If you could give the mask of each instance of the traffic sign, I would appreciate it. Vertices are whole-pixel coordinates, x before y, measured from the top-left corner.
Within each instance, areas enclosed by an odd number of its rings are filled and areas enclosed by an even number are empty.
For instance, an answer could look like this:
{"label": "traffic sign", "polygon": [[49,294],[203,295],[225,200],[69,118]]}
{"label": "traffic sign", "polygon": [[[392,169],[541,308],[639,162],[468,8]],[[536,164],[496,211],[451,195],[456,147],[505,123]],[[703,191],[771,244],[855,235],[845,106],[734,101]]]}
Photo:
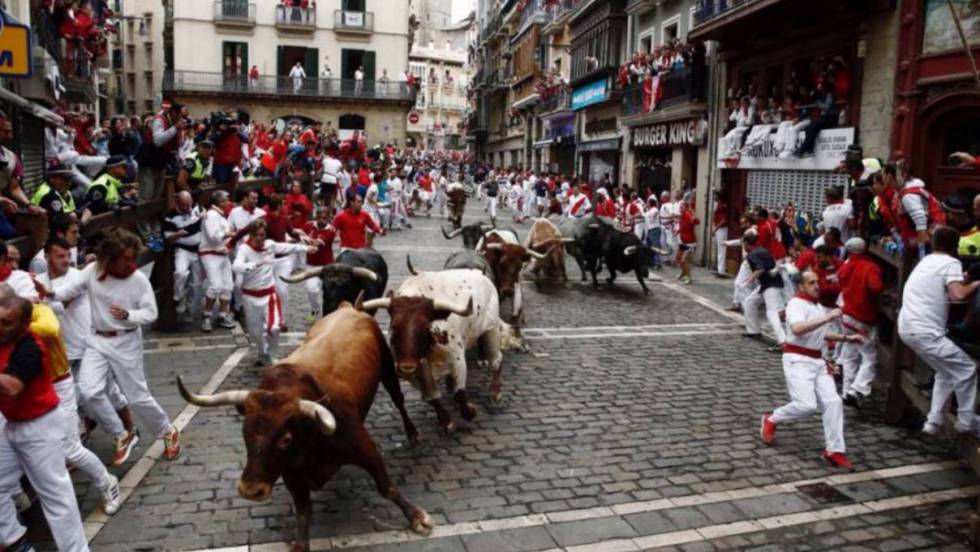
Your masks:
{"label": "traffic sign", "polygon": [[10,23],[9,20],[4,21],[0,20],[0,59],[0,76],[6,77],[23,78],[30,77],[32,73],[31,46],[30,28],[24,25]]}
{"label": "traffic sign", "polygon": [[418,124],[420,120],[420,116],[418,112],[411,112],[409,115],[408,119],[411,124]]}

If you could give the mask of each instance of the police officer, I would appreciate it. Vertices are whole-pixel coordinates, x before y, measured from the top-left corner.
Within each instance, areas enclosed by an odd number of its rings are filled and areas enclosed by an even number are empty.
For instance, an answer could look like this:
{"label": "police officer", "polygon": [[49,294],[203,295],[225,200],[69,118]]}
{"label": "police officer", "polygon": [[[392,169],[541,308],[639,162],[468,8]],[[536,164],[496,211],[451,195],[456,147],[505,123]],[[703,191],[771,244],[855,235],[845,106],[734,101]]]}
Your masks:
{"label": "police officer", "polygon": [[204,181],[211,178],[213,161],[212,153],[214,148],[214,143],[208,138],[198,139],[196,150],[184,159],[177,177],[177,190],[182,191],[190,191],[195,197]]}
{"label": "police officer", "polygon": [[61,163],[58,163],[49,167],[47,171],[48,180],[39,186],[32,198],[31,203],[44,209],[51,218],[61,215],[74,217],[76,208],[74,198],[70,191],[73,172]]}
{"label": "police officer", "polygon": [[112,156],[107,160],[105,171],[96,179],[89,186],[85,196],[85,207],[82,218],[83,226],[93,216],[106,212],[116,207],[119,203],[121,189],[123,185],[122,180],[127,173],[126,158],[122,156]]}

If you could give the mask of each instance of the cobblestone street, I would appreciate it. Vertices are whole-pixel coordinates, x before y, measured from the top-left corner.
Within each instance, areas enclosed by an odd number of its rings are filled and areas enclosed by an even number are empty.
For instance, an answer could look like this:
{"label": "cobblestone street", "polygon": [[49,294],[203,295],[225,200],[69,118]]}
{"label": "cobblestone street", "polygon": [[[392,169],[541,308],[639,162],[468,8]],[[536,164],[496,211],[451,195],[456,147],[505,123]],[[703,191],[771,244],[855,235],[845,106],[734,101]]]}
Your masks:
{"label": "cobblestone street", "polygon": [[[666,547],[695,550],[765,547],[771,550],[965,548],[966,517],[980,484],[940,443],[926,442],[905,429],[884,425],[875,411],[847,411],[847,448],[858,470],[851,475],[828,468],[819,457],[822,444],[818,419],[781,427],[775,448],[758,441],[758,415],[785,401],[786,392],[778,355],[768,353],[763,343],[743,339],[737,318],[722,311],[729,283],[701,275],[694,287],[675,285],[669,268],[659,275],[648,298],[626,277],[612,290],[581,285],[570,262],[571,286],[539,289],[525,282],[529,352],[505,354],[504,401],[494,406],[488,399],[489,375],[473,368],[468,386],[480,415],[447,438],[439,435],[433,410],[404,382],[410,414],[424,436],[421,448],[406,449],[403,428],[387,395],[379,393],[368,420],[370,433],[382,449],[389,472],[406,497],[428,510],[437,524],[432,537],[423,540],[406,531],[400,511],[378,495],[365,472],[348,467],[314,497],[313,548],[383,551],[638,550]],[[283,485],[277,486],[270,502],[258,504],[239,499],[235,485],[245,461],[240,418],[233,408],[199,409],[187,406],[177,395],[174,377],[182,373],[192,389],[254,388],[260,375],[238,330],[211,334],[147,335],[147,362],[154,394],[184,428],[184,454],[175,462],[156,461],[162,451],[143,442],[131,461],[118,472],[128,497],[121,511],[110,519],[95,510],[96,493],[83,488],[86,523],[95,550],[285,550],[295,531],[292,502]],[[379,240],[395,288],[406,278],[405,255],[410,253],[417,270],[436,269],[459,244],[444,240],[434,219],[415,219],[416,227]],[[292,287],[289,344],[299,342],[307,303],[302,286]],[[104,458],[109,455],[109,440],[100,432],[94,448]],[[471,207],[466,220],[475,220],[480,212]]]}

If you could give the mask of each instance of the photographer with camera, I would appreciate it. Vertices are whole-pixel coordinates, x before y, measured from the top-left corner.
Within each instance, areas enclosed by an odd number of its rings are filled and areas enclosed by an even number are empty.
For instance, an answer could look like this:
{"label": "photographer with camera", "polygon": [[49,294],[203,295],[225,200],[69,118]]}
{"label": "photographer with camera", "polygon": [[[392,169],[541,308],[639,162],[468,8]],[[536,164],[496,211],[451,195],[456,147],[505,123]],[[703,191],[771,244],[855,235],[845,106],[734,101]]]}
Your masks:
{"label": "photographer with camera", "polygon": [[248,144],[248,138],[243,132],[242,127],[248,124],[247,114],[240,112],[236,118],[222,112],[211,113],[210,139],[214,144],[214,152],[212,174],[215,184],[222,185],[229,183],[235,186],[238,180],[238,174],[236,170],[241,164],[243,156],[243,144]]}
{"label": "photographer with camera", "polygon": [[[143,141],[137,157],[139,164],[138,176],[139,184],[139,199],[142,204],[161,198],[164,190],[164,175],[167,169],[174,170],[178,165],[178,152],[185,132],[189,126],[186,111],[182,104],[165,99],[161,104],[162,110],[143,126]],[[162,245],[162,240],[159,236],[161,227],[159,221],[153,221],[148,224],[140,223],[140,234],[151,246],[155,242]]]}

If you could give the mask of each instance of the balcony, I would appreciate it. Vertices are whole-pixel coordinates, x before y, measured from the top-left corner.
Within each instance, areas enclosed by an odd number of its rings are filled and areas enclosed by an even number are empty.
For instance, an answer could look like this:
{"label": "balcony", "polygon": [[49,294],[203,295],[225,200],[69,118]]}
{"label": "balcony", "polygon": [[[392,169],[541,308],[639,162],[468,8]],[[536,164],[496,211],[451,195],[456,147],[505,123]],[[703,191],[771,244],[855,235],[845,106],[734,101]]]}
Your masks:
{"label": "balcony", "polygon": [[[761,24],[769,24],[775,14],[763,15],[759,13],[784,1],[782,0],[699,0],[695,14],[694,27],[689,34],[688,40],[712,40],[726,38],[733,35],[737,36]],[[806,8],[812,8],[818,6],[821,10],[825,7],[822,1]],[[737,25],[729,25],[737,21]]]}
{"label": "balcony", "polygon": [[571,108],[571,99],[572,95],[570,91],[566,89],[554,90],[556,89],[545,89],[541,95],[539,111],[543,114],[548,114],[561,111],[569,111]]}
{"label": "balcony", "polygon": [[335,10],[334,15],[334,32],[361,35],[369,35],[373,33],[374,21],[374,13],[370,12],[339,10]]}
{"label": "balcony", "polygon": [[528,0],[520,15],[520,22],[515,36],[522,34],[527,27],[533,24],[543,25],[549,22],[549,17],[544,5],[544,0]]}
{"label": "balcony", "polygon": [[558,1],[545,7],[545,11],[547,19],[541,32],[545,35],[551,35],[561,30],[568,22],[573,11],[573,0],[556,0]]}
{"label": "balcony", "polygon": [[312,33],[316,28],[317,16],[316,7],[309,7],[305,8],[293,6],[281,6],[276,6],[276,28],[282,31]]}
{"label": "balcony", "polygon": [[307,100],[322,100],[327,98],[368,101],[402,102],[415,103],[415,90],[405,82],[357,81],[353,79],[321,78],[311,77],[296,79],[285,76],[261,76],[256,79],[251,79],[245,75],[228,75],[215,72],[167,71],[164,77],[163,88],[165,92],[191,93],[204,95],[264,97],[281,100],[292,98]]}
{"label": "balcony", "polygon": [[629,0],[625,11],[630,15],[642,15],[656,8],[660,4],[662,3],[662,0]]}
{"label": "balcony", "polygon": [[214,1],[214,21],[216,25],[231,27],[237,27],[250,28],[255,26],[256,3],[248,3],[232,0]]}
{"label": "balcony", "polygon": [[[669,73],[661,78],[662,97],[656,107],[656,111],[688,103],[698,102],[702,103],[706,102],[707,94],[707,67],[688,67],[683,70]],[[622,100],[624,117],[646,113],[644,102],[645,97],[643,82],[628,86]]]}

